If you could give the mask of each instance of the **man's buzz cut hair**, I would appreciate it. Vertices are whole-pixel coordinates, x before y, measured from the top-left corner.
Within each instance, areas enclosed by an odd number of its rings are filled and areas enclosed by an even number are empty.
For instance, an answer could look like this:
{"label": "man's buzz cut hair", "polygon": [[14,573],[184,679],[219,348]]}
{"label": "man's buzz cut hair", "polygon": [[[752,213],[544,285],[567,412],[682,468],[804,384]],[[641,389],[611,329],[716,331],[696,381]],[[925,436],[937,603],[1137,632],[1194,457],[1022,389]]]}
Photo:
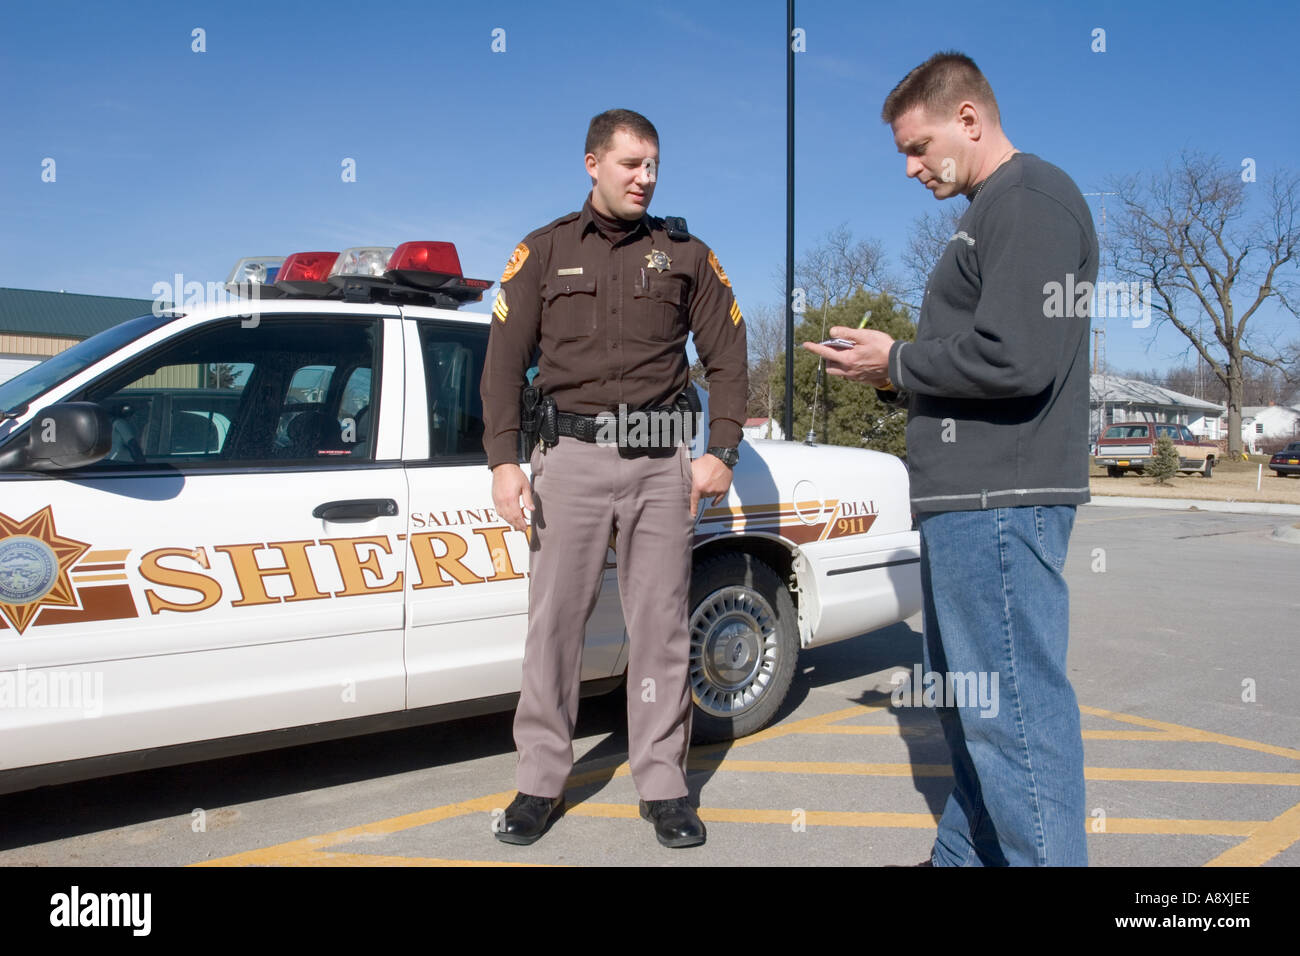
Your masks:
{"label": "man's buzz cut hair", "polygon": [[594,155],[598,158],[611,147],[614,135],[617,130],[622,129],[637,138],[653,142],[657,148],[659,144],[657,131],[652,123],[644,116],[634,111],[622,109],[611,109],[592,117],[586,137],[585,152]]}
{"label": "man's buzz cut hair", "polygon": [[885,99],[881,115],[883,122],[892,125],[897,118],[917,107],[922,107],[928,118],[943,117],[954,112],[963,101],[970,101],[984,107],[995,124],[1000,125],[1000,114],[992,88],[973,60],[960,52],[946,51],[936,54],[909,72]]}

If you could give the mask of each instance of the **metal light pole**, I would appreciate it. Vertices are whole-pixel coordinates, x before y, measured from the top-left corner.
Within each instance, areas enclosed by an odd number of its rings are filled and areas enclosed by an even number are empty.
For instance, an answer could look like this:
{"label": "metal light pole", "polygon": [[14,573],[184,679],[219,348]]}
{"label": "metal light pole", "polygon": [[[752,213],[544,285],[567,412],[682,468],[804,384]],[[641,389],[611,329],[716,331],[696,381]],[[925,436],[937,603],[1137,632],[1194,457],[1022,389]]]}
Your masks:
{"label": "metal light pole", "polygon": [[787,197],[786,206],[787,228],[786,232],[785,303],[786,331],[785,356],[785,385],[783,429],[786,441],[794,441],[793,401],[794,381],[794,315],[793,311],[794,261],[794,60],[793,38],[795,26],[794,0],[787,0],[787,24],[784,42],[787,48]]}

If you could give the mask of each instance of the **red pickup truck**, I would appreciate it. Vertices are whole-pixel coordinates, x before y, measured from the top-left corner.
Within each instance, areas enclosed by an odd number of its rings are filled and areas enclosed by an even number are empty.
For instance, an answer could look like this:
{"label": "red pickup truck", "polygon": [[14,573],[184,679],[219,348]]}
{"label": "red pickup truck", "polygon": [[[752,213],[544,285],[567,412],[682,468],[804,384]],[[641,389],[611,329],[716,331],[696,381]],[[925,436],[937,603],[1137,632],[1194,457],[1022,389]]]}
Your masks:
{"label": "red pickup truck", "polygon": [[1140,473],[1151,463],[1155,454],[1155,443],[1159,437],[1167,436],[1172,439],[1179,454],[1179,472],[1198,473],[1209,479],[1219,447],[1215,443],[1199,441],[1185,425],[1162,422],[1122,422],[1110,425],[1097,443],[1096,463],[1107,468],[1108,476],[1115,478],[1122,477],[1125,471],[1131,470]]}

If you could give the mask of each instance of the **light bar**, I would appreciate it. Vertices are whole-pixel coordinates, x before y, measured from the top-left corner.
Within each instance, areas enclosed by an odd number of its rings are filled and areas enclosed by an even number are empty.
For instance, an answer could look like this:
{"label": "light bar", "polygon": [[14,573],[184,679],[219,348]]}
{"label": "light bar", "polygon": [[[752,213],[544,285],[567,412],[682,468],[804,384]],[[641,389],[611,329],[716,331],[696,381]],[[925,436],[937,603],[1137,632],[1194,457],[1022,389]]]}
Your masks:
{"label": "light bar", "polygon": [[247,298],[270,298],[286,295],[358,302],[392,302],[422,304],[454,309],[467,302],[479,301],[493,284],[491,280],[465,278],[454,243],[441,241],[412,241],[393,247],[369,246],[350,247],[340,252],[298,252],[285,257],[244,257],[237,262],[226,282],[227,292]]}

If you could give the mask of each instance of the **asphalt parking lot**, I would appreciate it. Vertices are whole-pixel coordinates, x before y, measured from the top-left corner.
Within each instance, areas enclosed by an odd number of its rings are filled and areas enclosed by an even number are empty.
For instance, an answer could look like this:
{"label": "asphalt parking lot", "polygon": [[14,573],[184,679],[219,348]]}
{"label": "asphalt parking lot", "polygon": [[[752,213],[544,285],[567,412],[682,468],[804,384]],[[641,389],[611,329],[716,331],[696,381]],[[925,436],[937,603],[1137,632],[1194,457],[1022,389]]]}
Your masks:
{"label": "asphalt parking lot", "polygon": [[[945,746],[932,710],[891,706],[891,676],[921,661],[919,617],[897,626],[804,654],[778,724],[730,745],[693,749],[690,783],[710,832],[706,846],[682,851],[659,848],[649,824],[640,819],[625,759],[624,705],[620,694],[584,701],[565,816],[531,848],[503,845],[492,837],[492,815],[514,795],[510,715],[496,715],[256,755],[133,774],[0,797],[0,865],[748,865],[874,865],[915,863],[928,855],[934,824],[951,784]],[[1071,673],[1083,714],[1090,860],[1093,865],[1300,866],[1300,654],[1300,546],[1270,535],[1293,518],[1085,505],[1079,512],[1067,567],[1072,596]]]}

